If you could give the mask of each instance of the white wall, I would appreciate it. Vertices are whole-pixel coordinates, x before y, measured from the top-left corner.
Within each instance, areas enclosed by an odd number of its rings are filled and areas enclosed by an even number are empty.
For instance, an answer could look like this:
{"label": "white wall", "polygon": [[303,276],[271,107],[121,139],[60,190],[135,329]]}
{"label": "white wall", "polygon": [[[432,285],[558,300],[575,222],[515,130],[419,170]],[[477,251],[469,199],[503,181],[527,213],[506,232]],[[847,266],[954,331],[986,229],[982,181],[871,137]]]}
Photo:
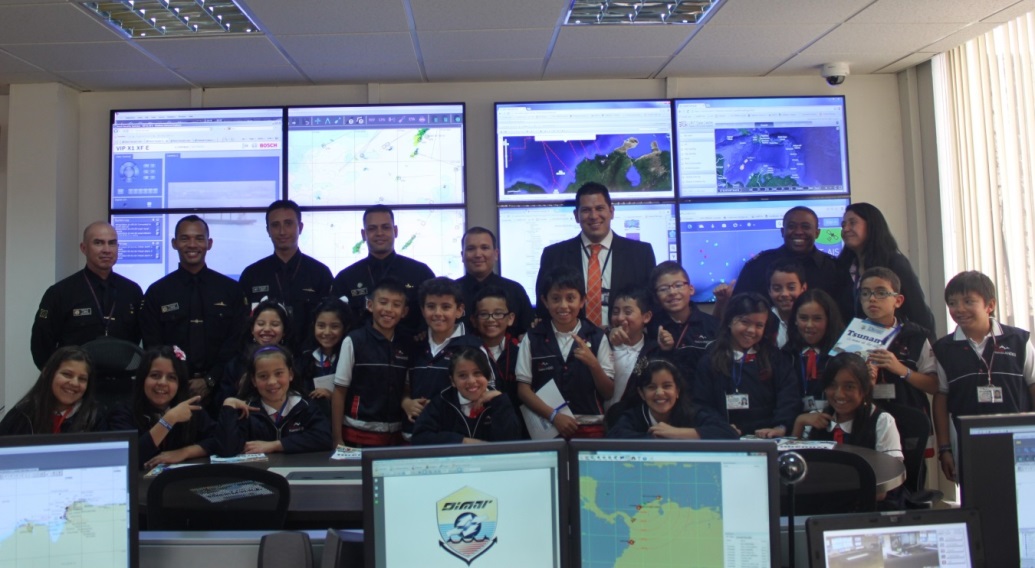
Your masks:
{"label": "white wall", "polygon": [[[705,96],[846,95],[848,112],[847,121],[853,201],[870,201],[882,210],[904,250],[910,250],[907,210],[907,193],[899,87],[896,75],[853,75],[844,85],[831,89],[820,77],[728,78],[645,80],[454,83],[348,85],[324,87],[266,87],[226,89],[82,93],[74,96],[79,105],[75,136],[78,141],[78,228],[54,241],[53,228],[22,221],[16,242],[27,243],[22,259],[29,255],[48,267],[46,271],[34,271],[32,276],[6,278],[8,290],[17,290],[5,296],[9,308],[14,301],[31,307],[16,317],[5,315],[7,357],[3,358],[8,400],[15,401],[30,385],[36,374],[27,348],[31,316],[45,287],[80,268],[83,259],[77,254],[78,233],[87,223],[107,216],[109,115],[111,109],[146,108],[424,102],[466,102],[467,118],[468,223],[496,227],[493,103],[497,101],[662,98]],[[11,221],[35,215],[25,198],[16,198],[26,189],[10,181],[9,206],[5,216],[8,221],[7,243],[12,241]],[[8,151],[8,181],[31,178],[35,164],[30,156],[15,157]],[[13,86],[9,113],[0,108],[0,125],[8,113],[13,118],[24,111],[38,112],[39,103],[16,94],[26,86]],[[10,144],[11,149],[39,135],[13,129]],[[53,132],[51,143],[59,145],[61,136]],[[14,262],[9,258],[6,264],[9,276]],[[0,153],[0,168],[5,157]]]}

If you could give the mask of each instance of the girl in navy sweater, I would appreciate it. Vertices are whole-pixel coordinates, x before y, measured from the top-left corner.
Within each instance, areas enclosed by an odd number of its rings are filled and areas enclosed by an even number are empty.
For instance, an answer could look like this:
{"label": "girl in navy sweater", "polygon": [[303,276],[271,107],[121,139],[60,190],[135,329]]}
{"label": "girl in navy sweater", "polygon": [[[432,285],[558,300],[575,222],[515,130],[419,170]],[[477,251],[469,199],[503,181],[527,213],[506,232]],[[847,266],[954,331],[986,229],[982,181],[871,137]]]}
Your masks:
{"label": "girl in navy sweater", "polygon": [[817,288],[805,290],[795,301],[789,316],[788,339],[783,349],[792,359],[792,365],[798,385],[804,411],[821,410],[827,405],[821,376],[829,358],[828,354],[843,332],[845,327],[835,300],[823,290]]}
{"label": "girl in navy sweater", "polygon": [[506,394],[488,388],[488,377],[492,376],[490,364],[484,352],[480,348],[466,347],[453,357],[450,369],[452,385],[430,400],[415,423],[412,439],[413,445],[459,443],[473,443],[497,441],[517,440],[521,438],[521,428],[511,402]]}
{"label": "girl in navy sweater", "polygon": [[644,371],[636,376],[635,387],[641,399],[640,404],[630,404],[606,434],[611,438],[723,439],[735,439],[739,435],[719,414],[708,408],[693,404],[682,375],[676,366],[667,360],[656,359],[649,362]]}
{"label": "girl in navy sweater", "polygon": [[310,348],[303,352],[300,368],[303,386],[311,401],[326,415],[330,416],[330,399],[334,389],[333,380],[342,343],[354,326],[353,317],[348,305],[340,299],[328,297],[318,304],[313,313],[314,323],[310,340]]}
{"label": "girl in navy sweater", "polygon": [[225,400],[219,414],[220,455],[230,456],[242,453],[298,453],[328,450],[332,449],[329,422],[325,415],[303,397],[295,381],[292,357],[288,350],[278,345],[270,345],[258,348],[248,362],[247,379],[241,393],[241,398],[231,397]]}
{"label": "girl in navy sweater", "polygon": [[183,351],[177,347],[161,346],[146,351],[137,373],[132,402],[115,408],[109,416],[109,430],[136,430],[140,434],[138,455],[140,463],[148,470],[159,464],[174,464],[189,459],[207,456],[216,453],[215,423],[199,404],[200,396],[190,396],[189,383],[190,376]]}
{"label": "girl in navy sweater", "polygon": [[103,413],[93,397],[94,384],[91,361],[87,352],[78,346],[65,346],[56,350],[45,364],[37,381],[24,398],[11,408],[0,423],[0,435],[39,434],[93,431],[102,428]]}

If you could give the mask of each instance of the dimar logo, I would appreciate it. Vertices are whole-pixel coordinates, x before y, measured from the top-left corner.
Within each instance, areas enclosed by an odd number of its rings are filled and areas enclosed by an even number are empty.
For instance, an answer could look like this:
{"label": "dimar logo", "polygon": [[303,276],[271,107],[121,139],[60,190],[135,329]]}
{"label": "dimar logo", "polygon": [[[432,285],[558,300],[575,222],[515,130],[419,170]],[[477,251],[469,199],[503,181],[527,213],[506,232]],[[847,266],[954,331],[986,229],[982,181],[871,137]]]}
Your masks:
{"label": "dimar logo", "polygon": [[495,497],[469,487],[463,488],[445,497],[437,502],[437,519],[440,536],[440,546],[449,553],[464,561],[468,566],[497,542],[496,532],[498,515],[498,503]]}

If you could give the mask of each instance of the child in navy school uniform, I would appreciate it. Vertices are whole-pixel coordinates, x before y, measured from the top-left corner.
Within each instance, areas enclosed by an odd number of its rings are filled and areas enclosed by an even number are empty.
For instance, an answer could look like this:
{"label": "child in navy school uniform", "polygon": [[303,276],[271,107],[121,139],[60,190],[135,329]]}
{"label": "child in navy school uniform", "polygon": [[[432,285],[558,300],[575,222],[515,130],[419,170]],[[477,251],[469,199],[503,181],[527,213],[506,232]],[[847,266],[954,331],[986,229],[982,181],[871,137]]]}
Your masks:
{"label": "child in navy school uniform", "polygon": [[[534,413],[552,424],[563,438],[582,437],[603,437],[605,428],[603,422],[603,403],[613,395],[613,367],[611,347],[604,332],[587,320],[578,316],[585,303],[582,275],[570,267],[559,267],[550,271],[540,284],[539,299],[547,308],[551,320],[541,322],[528,331],[520,343],[516,370],[519,398]],[[555,383],[562,400],[549,403],[540,398],[538,391],[551,382]],[[567,407],[574,414],[574,418],[560,411]]]}
{"label": "child in navy school uniform", "polygon": [[810,289],[798,296],[790,312],[787,344],[782,349],[790,355],[797,382],[800,386],[799,393],[804,411],[821,410],[826,406],[826,398],[823,385],[820,378],[829,359],[828,354],[844,330],[844,326],[837,303],[828,293],[819,289]]}
{"label": "child in navy school uniform", "polygon": [[430,400],[416,421],[412,440],[415,445],[461,443],[472,443],[517,440],[521,437],[521,430],[512,404],[506,394],[490,388],[489,381],[492,371],[487,357],[481,348],[465,347],[452,357],[449,371],[452,385]]}
{"label": "child in navy school uniform", "polygon": [[240,398],[230,397],[224,401],[219,417],[219,452],[221,456],[231,456],[241,453],[298,453],[331,450],[330,426],[325,415],[305,399],[298,388],[292,368],[292,355],[285,347],[273,345],[257,348],[248,363],[247,380],[242,389]]}
{"label": "child in navy school uniform", "polygon": [[631,399],[639,400],[636,383],[639,376],[644,370],[647,360],[673,353],[661,351],[656,340],[648,336],[647,325],[651,322],[653,314],[647,292],[638,288],[630,288],[611,293],[609,311],[611,323],[610,337],[614,361],[614,394],[605,405],[611,416],[610,409],[624,400]]}
{"label": "child in navy school uniform", "polygon": [[896,309],[902,305],[904,298],[900,293],[900,279],[891,270],[881,267],[875,267],[866,270],[860,277],[859,295],[863,313],[868,321],[887,328],[899,326],[900,330],[886,349],[871,350],[867,362],[876,368],[876,375],[872,398],[877,402],[892,402],[918,409],[930,417],[931,413],[927,395],[937,393],[936,361],[928,339],[929,331],[912,322],[898,320],[895,315]]}
{"label": "child in navy school uniform", "polygon": [[340,299],[328,297],[321,301],[313,311],[313,326],[310,342],[311,348],[303,351],[303,361],[300,367],[303,387],[311,402],[329,417],[331,413],[330,402],[334,389],[333,379],[341,346],[346,335],[351,331],[353,323],[353,315],[348,305]]}
{"label": "child in navy school uniform", "polygon": [[680,372],[673,363],[659,358],[649,362],[630,386],[637,394],[640,402],[625,409],[606,435],[611,438],[721,439],[736,439],[739,435],[719,414],[712,409],[694,404]]}
{"label": "child in navy school uniform", "polygon": [[79,346],[64,346],[56,350],[46,362],[37,380],[26,395],[8,411],[0,423],[0,435],[55,434],[71,432],[85,432],[105,429],[103,410],[93,397],[95,379],[89,354]]}
{"label": "child in navy school uniform", "polygon": [[711,344],[698,364],[696,385],[691,389],[697,401],[725,415],[727,419],[741,434],[767,438],[784,436],[790,429],[801,408],[801,401],[789,359],[768,340],[775,325],[768,301],[756,292],[734,295],[726,307],[717,339]]}
{"label": "child in navy school uniform", "polygon": [[113,430],[135,430],[139,432],[138,453],[139,464],[148,470],[160,464],[175,464],[189,459],[208,456],[218,452],[217,423],[199,406],[201,396],[191,396],[189,388],[190,375],[185,354],[180,348],[172,346],[157,346],[145,352],[136,374],[132,400],[115,408],[108,416],[108,429]]}
{"label": "child in navy school uniform", "polygon": [[372,316],[367,324],[349,333],[342,345],[334,380],[335,389],[332,398],[331,434],[336,446],[345,442],[354,447],[390,446],[400,444],[403,419],[402,399],[407,375],[416,346],[411,336],[398,332],[398,325],[408,311],[406,289],[400,281],[392,277],[384,277],[372,288],[365,306]]}
{"label": "child in navy school uniform", "polygon": [[515,373],[519,341],[507,331],[514,323],[516,316],[509,305],[505,290],[496,286],[487,286],[478,292],[474,299],[473,312],[470,318],[475,331],[481,340],[483,349],[487,352],[492,372],[491,376],[495,377],[495,389],[506,394],[514,408],[523,438],[529,438],[519,408],[518,385]]}
{"label": "child in navy school uniform", "polygon": [[789,327],[795,326],[791,314],[795,300],[808,289],[805,271],[800,263],[792,259],[783,259],[776,261],[767,268],[767,289],[770,300],[773,305],[772,312],[777,317],[777,326],[776,345],[782,349],[787,342]]}
{"label": "child in navy school uniform", "polygon": [[956,481],[956,473],[951,431],[958,426],[958,416],[1028,412],[1035,410],[1035,351],[1028,331],[1002,324],[992,317],[996,304],[996,289],[990,278],[981,272],[967,271],[954,276],[946,286],[945,297],[952,319],[958,324],[955,332],[939,339],[933,348],[936,359],[939,391],[934,397],[934,414],[940,466],[947,479]]}
{"label": "child in navy school uniform", "polygon": [[694,390],[695,376],[698,362],[709,344],[716,338],[719,328],[719,321],[713,316],[698,309],[691,300],[695,290],[685,269],[676,261],[663,261],[651,273],[651,290],[656,304],[660,309],[656,310],[652,327],[657,329],[657,342],[661,350],[671,354],[667,357],[674,362],[686,378],[690,389]]}
{"label": "child in navy school uniform", "polygon": [[427,339],[422,342],[414,353],[402,401],[402,407],[408,419],[403,422],[403,436],[408,439],[412,431],[414,423],[428,403],[451,385],[449,368],[454,354],[466,347],[480,347],[483,341],[475,335],[469,335],[462,320],[465,312],[461,287],[451,279],[444,277],[437,277],[425,281],[418,288],[418,299],[427,328]]}

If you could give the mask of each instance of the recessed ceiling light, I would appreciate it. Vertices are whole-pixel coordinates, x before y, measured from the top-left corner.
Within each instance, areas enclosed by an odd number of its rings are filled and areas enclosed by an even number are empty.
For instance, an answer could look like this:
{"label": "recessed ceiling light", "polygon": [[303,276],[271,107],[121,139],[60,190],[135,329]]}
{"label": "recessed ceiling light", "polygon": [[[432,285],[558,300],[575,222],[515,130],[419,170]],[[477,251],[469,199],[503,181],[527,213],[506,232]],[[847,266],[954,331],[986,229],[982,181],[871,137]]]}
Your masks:
{"label": "recessed ceiling light", "polygon": [[686,24],[696,24],[719,0],[711,0],[572,0],[565,22],[568,26],[604,24],[608,25],[653,24],[659,25]]}
{"label": "recessed ceiling light", "polygon": [[[99,2],[81,0],[76,3],[87,12],[128,37],[152,39],[164,37],[245,34],[261,33],[260,29],[241,9],[234,0],[124,0]],[[219,15],[214,14],[218,9]]]}

